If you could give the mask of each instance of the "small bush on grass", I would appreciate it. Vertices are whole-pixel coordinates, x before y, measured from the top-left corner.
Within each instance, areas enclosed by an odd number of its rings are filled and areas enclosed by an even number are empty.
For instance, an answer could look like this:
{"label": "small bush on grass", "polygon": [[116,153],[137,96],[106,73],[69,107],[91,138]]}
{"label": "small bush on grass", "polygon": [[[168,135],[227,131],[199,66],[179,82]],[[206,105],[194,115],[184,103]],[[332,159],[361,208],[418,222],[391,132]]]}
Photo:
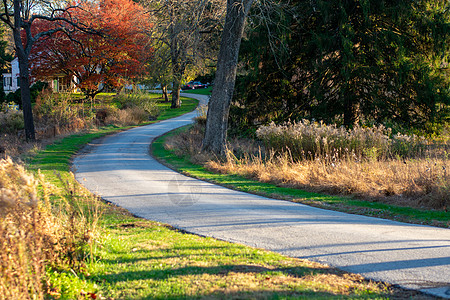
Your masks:
{"label": "small bush on grass", "polygon": [[[83,271],[83,263],[87,258],[87,253],[96,237],[96,228],[99,215],[98,207],[93,199],[66,183],[65,191],[61,192],[45,183],[44,178],[40,175],[37,180],[22,167],[8,158],[0,161],[0,299],[44,299],[48,286],[46,286],[46,270],[50,268]],[[55,195],[50,199],[50,194]],[[39,183],[42,188],[38,189]]]}
{"label": "small bush on grass", "polygon": [[207,105],[200,105],[197,109],[197,115],[194,119],[194,122],[202,126],[206,126],[207,115],[208,107]]}
{"label": "small bush on grass", "polygon": [[203,164],[211,160],[215,160],[217,158],[209,153],[205,153],[201,151],[202,146],[202,142],[205,130],[206,120],[202,115],[201,109],[199,115],[199,116],[194,119],[195,121],[194,125],[187,130],[180,133],[167,139],[164,145],[165,149],[173,151],[176,156],[182,157],[186,156],[194,163],[199,164]]}
{"label": "small bush on grass", "polygon": [[0,134],[17,134],[18,131],[23,129],[24,128],[24,124],[23,113],[20,111],[12,110],[8,110],[3,112],[0,111]]}
{"label": "small bush on grass", "polygon": [[122,110],[130,109],[130,108],[138,110],[139,109],[147,113],[147,121],[150,120],[156,119],[160,112],[156,102],[156,98],[152,98],[150,94],[143,92],[137,91],[132,93],[121,93],[114,98],[113,102],[117,103],[118,108]]}
{"label": "small bush on grass", "polygon": [[101,106],[103,107],[96,108],[95,113],[96,124],[99,126],[111,124],[114,124],[110,121],[106,121],[109,120],[118,116],[118,110],[116,107],[112,106]]}
{"label": "small bush on grass", "polygon": [[15,103],[15,104],[20,106],[21,110],[22,109],[21,105],[21,92],[20,88],[15,91],[16,92],[11,92],[6,95],[5,98],[5,102],[10,103]]}
{"label": "small bush on grass", "polygon": [[149,121],[149,117],[148,113],[137,107],[130,107],[132,108],[127,108],[119,110],[113,113],[108,115],[105,119],[104,124],[110,124],[118,126],[128,126],[137,125],[144,122]]}
{"label": "small bush on grass", "polygon": [[86,110],[82,107],[70,104],[70,95],[61,95],[53,94],[51,91],[47,90],[40,94],[36,101],[34,109],[35,120],[38,138],[44,138],[53,137],[60,134],[68,132],[76,132],[92,126],[93,120],[93,116],[89,110]]}

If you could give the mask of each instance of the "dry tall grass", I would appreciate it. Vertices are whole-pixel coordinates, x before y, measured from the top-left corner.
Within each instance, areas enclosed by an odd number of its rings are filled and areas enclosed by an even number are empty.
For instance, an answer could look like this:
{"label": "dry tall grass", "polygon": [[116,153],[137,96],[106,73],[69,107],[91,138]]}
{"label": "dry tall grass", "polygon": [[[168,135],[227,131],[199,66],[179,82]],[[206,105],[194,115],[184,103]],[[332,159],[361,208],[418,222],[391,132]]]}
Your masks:
{"label": "dry tall grass", "polygon": [[447,209],[450,204],[450,174],[447,170],[450,165],[449,160],[439,159],[419,159],[376,161],[362,161],[347,159],[331,163],[325,159],[320,158],[295,162],[288,154],[272,155],[264,160],[257,156],[238,159],[229,152],[225,162],[214,160],[206,162],[206,166],[211,170],[222,173],[238,174],[264,182],[274,183],[280,186],[297,188],[315,192],[322,192],[333,194],[353,195],[370,200],[377,200],[392,204],[402,205],[412,207],[421,207],[437,209]]}
{"label": "dry tall grass", "polygon": [[[395,144],[401,139],[413,144],[413,140],[417,140],[420,145],[408,147],[407,143],[403,142],[405,157],[387,155],[381,158],[373,148],[376,143],[367,143],[371,148],[359,147],[357,151],[347,149],[345,153],[340,149],[331,148],[324,152],[318,151],[313,155],[299,159],[292,152],[304,153],[303,148],[293,150],[289,147],[279,145],[276,150],[269,148],[271,144],[266,143],[266,147],[254,141],[244,140],[232,140],[229,145],[229,151],[225,158],[219,159],[200,152],[203,134],[203,127],[197,124],[188,131],[168,139],[166,143],[166,148],[174,150],[177,155],[188,155],[194,163],[202,163],[209,169],[216,172],[241,175],[264,182],[268,182],[287,187],[292,187],[315,192],[322,192],[333,194],[354,195],[362,199],[382,201],[389,204],[447,210],[450,205],[450,159],[447,154],[448,145],[425,147],[426,141],[420,138],[403,136],[398,135],[395,142],[386,137],[380,139],[390,152],[389,147],[400,147]],[[360,141],[349,143],[355,145],[365,145],[361,141],[370,141],[370,137],[364,137],[360,130]],[[310,136],[308,145],[316,144],[314,136]],[[288,135],[278,128],[280,135]],[[320,137],[323,141],[326,136]],[[276,141],[280,143],[281,138]],[[370,155],[371,151],[376,153]]]}
{"label": "dry tall grass", "polygon": [[359,157],[367,158],[384,159],[398,156],[403,157],[412,157],[423,156],[426,152],[427,146],[429,143],[425,138],[414,135],[391,134],[391,130],[382,125],[371,127],[364,127],[357,125],[349,130],[343,127],[338,127],[335,125],[329,125],[319,122],[311,122],[307,120],[303,120],[299,122],[290,122],[280,125],[275,125],[273,122],[266,126],[262,126],[256,131],[257,135],[265,144],[268,148],[280,153],[288,150],[293,159],[311,159],[317,157],[331,156],[336,154],[341,157],[348,154],[355,155]]}
{"label": "dry tall grass", "polygon": [[68,95],[58,95],[47,91],[40,94],[34,108],[37,142],[29,143],[25,141],[23,130],[23,118],[21,112],[0,111],[0,299],[45,299],[50,288],[46,276],[49,268],[72,270],[76,272],[83,272],[85,262],[92,257],[97,237],[97,225],[101,212],[99,208],[100,202],[78,185],[74,184],[75,180],[61,181],[62,188],[58,189],[48,184],[40,174],[37,179],[11,160],[9,156],[18,157],[23,154],[39,148],[58,136],[78,132],[92,127],[112,124],[120,126],[135,125],[149,120],[150,113],[158,114],[155,99],[150,103],[142,97],[128,96],[123,104],[128,105],[126,100],[132,98],[133,103],[120,110],[108,105],[106,112],[97,113],[78,104],[74,104]]}
{"label": "dry tall grass", "polygon": [[115,96],[113,99],[114,102],[118,103],[119,108],[122,110],[129,108],[136,108],[143,111],[147,113],[147,117],[155,118],[160,114],[159,109],[156,103],[157,99],[152,97],[151,95],[145,92],[138,90],[136,90],[131,93],[126,93],[122,92]]}
{"label": "dry tall grass", "polygon": [[112,124],[118,126],[126,126],[137,125],[144,122],[149,121],[150,115],[145,111],[137,107],[130,107],[124,109],[118,110],[114,113],[109,114],[105,119],[105,124]]}
{"label": "dry tall grass", "polygon": [[36,133],[38,139],[52,138],[62,134],[78,132],[85,129],[93,126],[94,117],[90,111],[81,106],[73,105],[71,103],[71,98],[69,94],[53,94],[50,90],[45,90],[40,93],[36,100],[36,104],[33,109],[35,119]]}
{"label": "dry tall grass", "polygon": [[13,110],[7,110],[3,111],[0,111],[0,134],[4,134],[13,133],[24,128],[24,122],[23,115],[21,112]]}
{"label": "dry tall grass", "polygon": [[[41,174],[37,180],[22,167],[8,158],[0,160],[0,299],[44,299],[48,288],[46,281],[46,268],[51,267],[64,268],[82,271],[86,256],[95,241],[97,229],[97,223],[100,213],[96,200],[66,182],[62,192],[46,183]],[[40,184],[42,189],[37,189]]]}

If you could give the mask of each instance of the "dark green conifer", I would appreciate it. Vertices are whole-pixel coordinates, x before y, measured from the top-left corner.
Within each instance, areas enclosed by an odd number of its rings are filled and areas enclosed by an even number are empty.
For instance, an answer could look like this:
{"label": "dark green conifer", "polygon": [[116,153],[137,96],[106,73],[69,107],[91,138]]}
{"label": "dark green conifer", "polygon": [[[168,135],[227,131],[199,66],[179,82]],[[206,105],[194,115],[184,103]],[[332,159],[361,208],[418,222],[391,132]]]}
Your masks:
{"label": "dark green conifer", "polygon": [[395,1],[363,0],[346,1],[330,0],[287,1],[281,13],[273,10],[260,22],[254,21],[247,40],[243,41],[241,54],[245,69],[244,75],[240,77],[232,118],[233,124],[246,128],[273,120],[277,122],[308,117],[329,122],[339,120],[348,127],[357,122],[395,123],[405,127],[423,127],[443,120],[448,113],[450,98],[449,56],[450,52],[450,2],[441,0]]}

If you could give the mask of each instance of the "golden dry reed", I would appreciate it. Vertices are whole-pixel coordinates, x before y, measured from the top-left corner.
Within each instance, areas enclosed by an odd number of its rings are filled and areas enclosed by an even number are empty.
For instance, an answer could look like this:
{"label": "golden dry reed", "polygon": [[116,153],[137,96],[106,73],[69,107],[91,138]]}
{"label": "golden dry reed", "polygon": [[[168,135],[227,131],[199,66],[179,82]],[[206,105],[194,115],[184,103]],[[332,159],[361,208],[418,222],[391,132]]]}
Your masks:
{"label": "golden dry reed", "polygon": [[10,158],[0,160],[0,299],[44,299],[49,286],[46,279],[46,269],[53,267],[81,272],[83,271],[83,263],[86,259],[90,248],[95,241],[97,223],[100,213],[95,200],[68,183],[64,183],[64,191],[60,191],[54,187],[47,184],[41,174],[36,178],[30,174],[20,165],[13,162]]}

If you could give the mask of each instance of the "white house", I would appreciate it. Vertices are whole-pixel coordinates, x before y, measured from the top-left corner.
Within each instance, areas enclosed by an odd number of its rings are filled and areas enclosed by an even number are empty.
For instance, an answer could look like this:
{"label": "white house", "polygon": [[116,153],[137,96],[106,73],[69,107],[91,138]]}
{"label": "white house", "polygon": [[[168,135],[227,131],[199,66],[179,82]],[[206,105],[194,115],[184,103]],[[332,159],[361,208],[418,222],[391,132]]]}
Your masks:
{"label": "white house", "polygon": [[[18,59],[16,56],[11,62],[11,73],[3,73],[3,89],[6,94],[17,91],[20,87],[19,66]],[[76,90],[75,84],[68,76],[64,75],[57,75],[47,79],[50,87],[52,88],[53,92],[65,92],[72,91]],[[73,80],[76,80],[75,76]]]}
{"label": "white house", "polygon": [[18,59],[17,57],[12,60],[11,65],[11,73],[3,73],[3,88],[5,93],[7,94],[10,92],[14,92],[18,89],[20,84],[19,69]]}

